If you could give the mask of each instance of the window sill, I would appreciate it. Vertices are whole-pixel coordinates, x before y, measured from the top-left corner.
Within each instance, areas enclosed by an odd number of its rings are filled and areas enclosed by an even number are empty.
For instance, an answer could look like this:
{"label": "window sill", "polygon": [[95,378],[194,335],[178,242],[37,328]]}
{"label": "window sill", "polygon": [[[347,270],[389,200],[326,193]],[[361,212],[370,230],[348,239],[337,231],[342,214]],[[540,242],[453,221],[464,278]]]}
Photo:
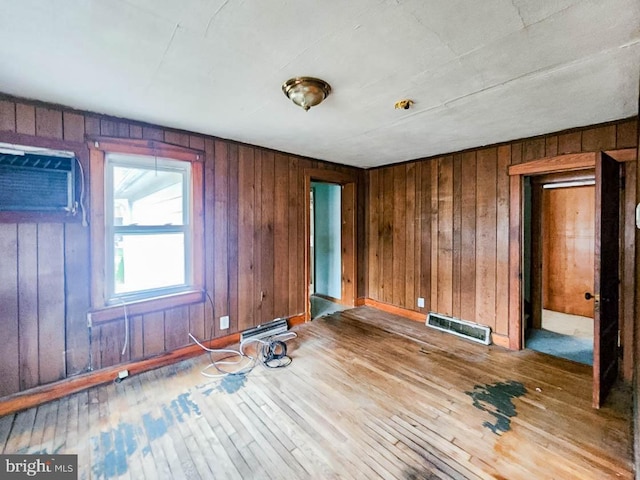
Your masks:
{"label": "window sill", "polygon": [[[191,291],[159,297],[131,302],[126,304],[126,310],[127,316],[141,315],[153,312],[196,303],[200,303],[204,301],[204,295],[202,290],[193,290]],[[87,315],[89,326],[93,326],[119,319],[124,317],[124,304],[118,304],[113,306],[91,309]]]}

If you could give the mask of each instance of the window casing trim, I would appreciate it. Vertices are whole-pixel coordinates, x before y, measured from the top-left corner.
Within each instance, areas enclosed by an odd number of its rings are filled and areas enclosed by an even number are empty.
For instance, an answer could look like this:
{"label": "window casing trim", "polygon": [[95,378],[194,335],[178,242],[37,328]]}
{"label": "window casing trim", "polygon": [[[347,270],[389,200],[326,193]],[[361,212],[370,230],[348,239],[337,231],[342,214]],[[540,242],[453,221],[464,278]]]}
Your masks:
{"label": "window casing trim", "polygon": [[[204,289],[204,215],[203,166],[204,152],[150,140],[135,140],[95,137],[88,141],[90,153],[90,192],[92,209],[90,213],[91,249],[91,310],[89,317],[105,319],[122,317],[122,302],[136,306],[136,311],[144,313],[186,304],[201,302]],[[188,221],[190,241],[184,241],[188,249],[186,256],[190,270],[185,278],[186,284],[166,289],[152,290],[146,293],[157,293],[157,296],[126,296],[111,298],[108,288],[107,261],[107,232],[105,196],[106,153],[117,153],[153,156],[190,162],[189,198],[185,200],[190,202],[190,215]]]}

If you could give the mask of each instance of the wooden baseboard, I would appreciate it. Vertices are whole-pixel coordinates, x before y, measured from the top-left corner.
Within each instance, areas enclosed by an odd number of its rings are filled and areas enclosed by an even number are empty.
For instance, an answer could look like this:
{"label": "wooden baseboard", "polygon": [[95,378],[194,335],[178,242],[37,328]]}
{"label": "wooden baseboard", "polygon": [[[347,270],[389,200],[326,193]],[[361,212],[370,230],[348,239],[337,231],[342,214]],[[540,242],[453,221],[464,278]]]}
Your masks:
{"label": "wooden baseboard", "polygon": [[[402,316],[415,321],[425,322],[427,313],[422,313],[391,305],[368,298],[360,298],[357,300],[362,300],[364,305],[370,306],[386,312]],[[493,333],[491,335],[493,344],[509,349],[510,347],[509,336]]]}
{"label": "wooden baseboard", "polygon": [[[120,371],[129,370],[129,375],[133,375],[168,365],[203,354],[203,350],[199,346],[194,344],[171,351],[148,359],[121,364],[92,372],[82,374],[25,391],[16,393],[0,399],[0,417],[9,414],[37,406],[89,388],[114,381]],[[236,333],[202,343],[209,348],[222,348],[240,341],[240,333]]]}
{"label": "wooden baseboard", "polygon": [[426,321],[426,313],[422,313],[399,307],[368,298],[364,298],[364,305],[370,306],[386,312],[402,316],[415,321],[424,322]]}
{"label": "wooden baseboard", "polygon": [[[52,383],[7,396],[0,399],[0,417],[23,410],[76,393],[89,388],[114,381],[120,371],[128,370],[130,376],[168,365],[200,355],[204,352],[199,346],[194,344],[147,359],[121,364],[92,372],[82,374]],[[203,342],[206,347],[214,349],[226,347],[240,341],[240,333],[235,333],[227,336]],[[305,322],[304,314],[300,314],[287,319],[290,328]]]}
{"label": "wooden baseboard", "polygon": [[302,324],[306,322],[304,314],[299,314],[297,315],[289,318],[288,321],[289,328]]}
{"label": "wooden baseboard", "polygon": [[366,298],[364,297],[357,297],[354,303],[356,307],[363,306],[366,304]]}
{"label": "wooden baseboard", "polygon": [[511,349],[510,344],[509,337],[505,335],[497,334],[492,332],[491,336],[493,344],[509,349]]}

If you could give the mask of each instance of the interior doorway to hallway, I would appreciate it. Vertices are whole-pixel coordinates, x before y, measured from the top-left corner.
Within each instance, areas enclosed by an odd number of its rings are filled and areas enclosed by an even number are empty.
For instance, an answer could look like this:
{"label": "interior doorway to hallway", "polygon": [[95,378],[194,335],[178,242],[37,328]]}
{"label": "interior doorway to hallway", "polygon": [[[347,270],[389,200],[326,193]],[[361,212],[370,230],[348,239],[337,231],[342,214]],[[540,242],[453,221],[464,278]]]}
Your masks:
{"label": "interior doorway to hallway", "polygon": [[593,289],[594,285],[595,203],[595,182],[593,171],[578,174],[572,173],[570,178],[565,174],[547,175],[527,178],[525,182],[525,278],[526,319],[525,344],[527,348],[589,365],[593,365],[594,339],[593,319],[594,315]]}

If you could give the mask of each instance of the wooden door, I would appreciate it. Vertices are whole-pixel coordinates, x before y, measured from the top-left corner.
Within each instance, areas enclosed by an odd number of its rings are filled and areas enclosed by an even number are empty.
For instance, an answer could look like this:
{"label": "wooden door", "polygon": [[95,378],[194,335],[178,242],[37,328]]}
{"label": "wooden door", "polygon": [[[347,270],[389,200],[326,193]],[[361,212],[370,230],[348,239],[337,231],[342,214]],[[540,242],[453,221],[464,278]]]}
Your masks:
{"label": "wooden door", "polygon": [[556,188],[543,188],[542,193],[543,204],[542,213],[543,217],[542,226],[542,305],[544,309],[570,314],[593,318],[593,302],[585,300],[585,292],[593,292],[594,280],[594,269],[595,187],[591,185]]}
{"label": "wooden door", "polygon": [[616,378],[618,367],[618,303],[619,281],[619,194],[620,182],[619,163],[605,154],[599,153],[596,159],[596,205],[594,258],[595,262],[594,303],[594,321],[593,406],[599,409]]}

